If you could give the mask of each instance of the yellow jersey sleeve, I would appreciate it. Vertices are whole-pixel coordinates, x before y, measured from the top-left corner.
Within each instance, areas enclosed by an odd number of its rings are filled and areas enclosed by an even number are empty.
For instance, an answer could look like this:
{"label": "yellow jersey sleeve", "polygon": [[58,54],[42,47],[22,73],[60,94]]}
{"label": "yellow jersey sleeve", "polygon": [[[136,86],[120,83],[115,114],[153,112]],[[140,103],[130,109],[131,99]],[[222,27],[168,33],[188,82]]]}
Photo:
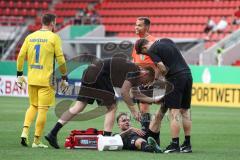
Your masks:
{"label": "yellow jersey sleeve", "polygon": [[20,52],[17,59],[17,71],[23,71],[24,60],[25,60],[27,52],[27,41],[28,43],[27,37],[24,41],[24,42],[20,50]]}
{"label": "yellow jersey sleeve", "polygon": [[62,43],[60,37],[57,35],[56,34],[55,41],[55,45],[54,50],[55,48],[55,55],[57,62],[59,66],[59,69],[62,74],[62,75],[66,75],[67,73],[67,69],[65,60],[62,49]]}

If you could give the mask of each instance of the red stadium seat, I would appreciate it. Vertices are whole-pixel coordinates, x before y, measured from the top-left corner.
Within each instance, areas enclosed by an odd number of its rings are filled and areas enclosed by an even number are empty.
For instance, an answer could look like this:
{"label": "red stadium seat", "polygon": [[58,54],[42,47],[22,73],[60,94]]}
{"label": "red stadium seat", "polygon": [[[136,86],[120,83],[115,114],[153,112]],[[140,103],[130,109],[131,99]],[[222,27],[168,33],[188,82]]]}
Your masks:
{"label": "red stadium seat", "polygon": [[16,5],[17,8],[19,9],[23,8],[23,4],[22,1],[18,1]]}
{"label": "red stadium seat", "polygon": [[19,10],[16,8],[14,9],[12,14],[14,15],[12,16],[19,16]]}
{"label": "red stadium seat", "polygon": [[40,9],[41,7],[38,1],[35,1],[34,4],[34,8],[36,9]]}
{"label": "red stadium seat", "polygon": [[8,8],[5,9],[5,14],[6,16],[10,16],[11,14],[11,10]]}
{"label": "red stadium seat", "polygon": [[64,22],[64,18],[62,17],[57,17],[56,22],[58,24],[62,24]]}
{"label": "red stadium seat", "polygon": [[14,8],[14,2],[13,1],[9,1],[8,6],[10,8]]}
{"label": "red stadium seat", "polygon": [[48,8],[48,3],[47,2],[43,2],[42,5],[42,9],[43,9],[47,10]]}
{"label": "red stadium seat", "polygon": [[37,14],[36,10],[35,9],[31,9],[29,13],[29,16],[35,17]]}
{"label": "red stadium seat", "polygon": [[35,20],[35,24],[37,25],[41,25],[41,18],[39,17],[38,16]]}
{"label": "red stadium seat", "polygon": [[1,1],[0,2],[0,8],[6,8],[7,5],[5,1],[3,0]]}
{"label": "red stadium seat", "polygon": [[27,1],[24,6],[24,8],[30,9],[31,7],[32,9],[32,4],[28,1]]}
{"label": "red stadium seat", "polygon": [[26,9],[24,8],[25,9],[21,10],[20,15],[24,17],[28,16],[26,15],[28,14]]}

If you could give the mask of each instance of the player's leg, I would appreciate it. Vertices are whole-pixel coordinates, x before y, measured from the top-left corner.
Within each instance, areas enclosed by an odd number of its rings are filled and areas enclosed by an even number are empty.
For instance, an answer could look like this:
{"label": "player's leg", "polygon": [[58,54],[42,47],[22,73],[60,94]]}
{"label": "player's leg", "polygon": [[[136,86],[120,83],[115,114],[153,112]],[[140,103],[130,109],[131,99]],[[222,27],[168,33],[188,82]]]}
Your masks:
{"label": "player's leg", "polygon": [[178,109],[170,108],[169,111],[170,124],[170,128],[172,140],[170,143],[170,145],[168,145],[164,151],[164,153],[169,153],[180,152],[179,141],[180,125],[181,127],[180,122],[180,109]]}
{"label": "player's leg", "polygon": [[190,136],[191,134],[191,129],[192,123],[190,114],[190,110],[188,109],[181,109],[182,120],[184,132],[185,134],[185,136]]}
{"label": "player's leg", "polygon": [[156,112],[153,116],[153,118],[149,126],[149,129],[154,132],[159,132],[160,130],[162,120],[164,116],[167,111],[167,107],[166,109],[165,106],[161,105],[160,109],[157,111]]}
{"label": "player's leg", "polygon": [[154,152],[159,153],[163,152],[162,151],[160,148],[160,125],[166,111],[162,109],[159,109],[155,114],[154,116],[153,114],[153,118],[150,123],[149,127],[150,128],[146,130],[145,140],[146,138],[148,143],[148,144],[154,147]]}
{"label": "player's leg", "polygon": [[68,122],[76,115],[84,110],[87,105],[87,103],[85,102],[80,101],[76,101],[75,105],[74,106],[69,108],[69,110],[65,111],[62,115],[58,121],[60,123],[63,125],[64,125]]}
{"label": "player's leg", "polygon": [[178,152],[180,151],[179,140],[179,136],[181,124],[180,119],[181,121],[180,106],[181,108],[182,96],[182,87],[184,87],[183,83],[182,85],[181,77],[178,77],[178,80],[177,78],[173,78],[170,82],[174,85],[174,89],[172,92],[165,96],[164,100],[165,104],[165,106],[169,109],[170,127],[171,134],[172,140],[170,143],[171,144],[167,146],[164,152],[165,153],[171,153]]}
{"label": "player's leg", "polygon": [[138,138],[136,139],[134,144],[137,150],[140,150],[144,152],[155,152],[154,146],[150,145],[146,142],[147,141],[142,138]]}
{"label": "player's leg", "polygon": [[143,130],[147,130],[149,127],[149,126],[151,119],[150,111],[149,107],[150,108],[149,104],[145,103],[139,103],[139,105],[141,116],[141,125]]}
{"label": "player's leg", "polygon": [[163,105],[162,105],[158,111],[156,111],[156,113],[151,117],[153,117],[150,123],[149,128],[148,136],[153,137],[159,146],[160,144],[160,129],[162,120],[167,110]]}
{"label": "player's leg", "polygon": [[32,148],[48,148],[48,146],[43,144],[41,141],[42,134],[44,129],[45,123],[46,125],[47,116],[48,108],[50,107],[46,106],[39,106],[38,109],[38,113],[36,121],[35,131],[33,145],[32,143]]}
{"label": "player's leg", "polygon": [[76,115],[80,112],[82,112],[86,106],[88,102],[76,101],[75,105],[68,110],[64,112],[58,121],[47,136],[45,136],[46,140],[48,141],[50,145],[57,149],[60,148],[57,142],[57,135],[61,128]]}
{"label": "player's leg", "polygon": [[[177,109],[174,108],[170,109],[170,126],[172,139],[178,139],[179,137],[180,129],[181,125],[180,122],[181,120],[180,109]],[[173,140],[173,142],[177,142],[175,143],[179,144],[179,140]]]}
{"label": "player's leg", "polygon": [[31,124],[35,117],[37,112],[37,106],[31,105],[30,105],[26,112],[25,117],[23,129],[21,136],[21,144],[24,146],[28,146],[29,141],[28,143],[28,141],[29,129],[31,125]]}
{"label": "player's leg", "polygon": [[190,110],[188,109],[181,109],[182,118],[183,130],[184,128],[185,139],[183,143],[180,148],[180,151],[184,153],[188,153],[192,152],[191,141],[190,142],[191,134],[192,123],[191,119]]}
{"label": "player's leg", "polygon": [[29,101],[30,105],[26,112],[24,121],[23,130],[21,136],[21,144],[24,146],[28,146],[28,141],[29,129],[36,115],[37,111],[38,99],[37,95],[37,91],[36,87],[29,85],[28,87]]}
{"label": "player's leg", "polygon": [[47,114],[49,107],[50,106],[54,105],[55,101],[55,96],[54,89],[51,87],[43,87],[39,86],[38,89],[38,113],[36,121],[35,128],[34,140],[32,146],[34,148],[48,148],[48,146],[43,144],[41,141],[42,134],[47,120]]}
{"label": "player's leg", "polygon": [[112,105],[107,107],[108,110],[106,114],[105,114],[104,129],[104,136],[111,136],[112,132],[112,129],[114,125],[115,120],[115,116],[117,108],[117,105],[116,104],[112,104]]}
{"label": "player's leg", "polygon": [[187,81],[185,88],[184,94],[182,102],[181,114],[182,118],[182,123],[184,131],[185,137],[184,143],[181,145],[180,150],[180,151],[184,153],[188,153],[192,152],[191,142],[190,140],[191,136],[191,132],[192,124],[190,108],[191,106],[191,100],[192,82],[192,77],[190,76]]}

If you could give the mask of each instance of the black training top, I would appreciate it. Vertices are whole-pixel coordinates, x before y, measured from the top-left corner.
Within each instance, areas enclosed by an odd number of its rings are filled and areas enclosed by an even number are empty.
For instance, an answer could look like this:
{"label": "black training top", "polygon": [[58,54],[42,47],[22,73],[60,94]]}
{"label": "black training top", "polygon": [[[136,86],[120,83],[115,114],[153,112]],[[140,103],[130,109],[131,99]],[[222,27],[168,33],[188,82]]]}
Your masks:
{"label": "black training top", "polygon": [[159,63],[157,62],[162,62],[166,67],[168,71],[166,76],[167,78],[170,77],[177,75],[175,74],[184,73],[191,73],[190,69],[182,55],[180,51],[172,40],[165,38],[166,39],[161,39],[154,42],[147,52],[147,55],[149,55],[153,61],[154,62]]}
{"label": "black training top", "polygon": [[112,86],[121,88],[125,80],[129,80],[131,82],[132,86],[136,86],[140,85],[139,76],[140,72],[140,68],[136,65],[125,58],[119,57],[113,57],[109,59],[100,60],[95,62],[87,68],[83,77],[83,81],[87,83],[94,83],[100,78],[97,78],[103,76],[110,80]]}
{"label": "black training top", "polygon": [[139,138],[142,138],[146,140],[145,137],[141,136],[140,136],[136,133],[132,131],[130,133],[123,137],[122,136],[123,145],[123,149],[130,150],[135,150],[137,149],[135,145],[135,141]]}

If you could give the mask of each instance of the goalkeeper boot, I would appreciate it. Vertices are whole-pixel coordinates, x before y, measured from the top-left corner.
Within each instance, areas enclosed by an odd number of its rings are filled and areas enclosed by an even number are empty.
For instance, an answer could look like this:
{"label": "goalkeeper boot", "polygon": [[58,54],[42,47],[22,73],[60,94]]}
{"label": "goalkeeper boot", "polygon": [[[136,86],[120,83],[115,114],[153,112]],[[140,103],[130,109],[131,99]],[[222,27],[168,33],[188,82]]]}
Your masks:
{"label": "goalkeeper boot", "polygon": [[49,143],[51,146],[57,149],[59,149],[60,148],[57,141],[57,137],[53,135],[50,133],[49,134],[45,136],[45,138]]}
{"label": "goalkeeper boot", "polygon": [[41,142],[37,144],[35,143],[32,144],[32,148],[47,148],[49,147]]}
{"label": "goalkeeper boot", "polygon": [[150,137],[148,137],[147,141],[149,145],[153,146],[154,148],[155,153],[162,153],[162,151],[160,147],[157,143],[154,138]]}
{"label": "goalkeeper boot", "polygon": [[192,151],[192,149],[191,144],[190,144],[185,141],[184,142],[180,147],[180,152],[183,153],[191,153]]}
{"label": "goalkeeper boot", "polygon": [[29,145],[28,136],[24,131],[23,131],[21,135],[21,145],[25,147],[27,147]]}

